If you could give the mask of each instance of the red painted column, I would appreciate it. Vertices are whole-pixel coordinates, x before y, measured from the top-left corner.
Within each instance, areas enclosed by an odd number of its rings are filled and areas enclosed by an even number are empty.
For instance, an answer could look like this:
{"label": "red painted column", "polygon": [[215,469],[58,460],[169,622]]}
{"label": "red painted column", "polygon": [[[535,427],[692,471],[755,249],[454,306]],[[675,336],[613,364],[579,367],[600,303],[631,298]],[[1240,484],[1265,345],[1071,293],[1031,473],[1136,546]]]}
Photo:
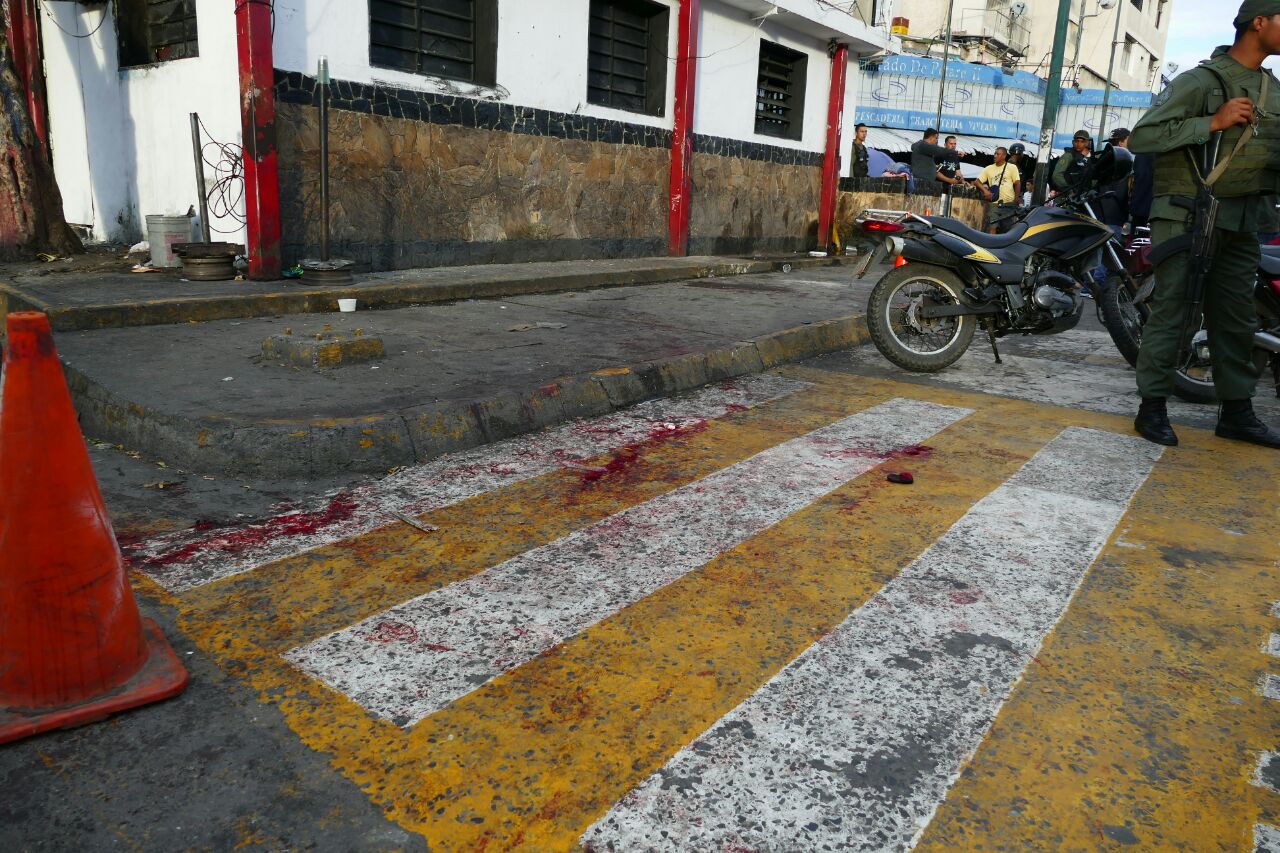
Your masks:
{"label": "red painted column", "polygon": [[841,130],[845,100],[848,59],[848,45],[838,44],[833,52],[827,125],[826,148],[824,158],[819,210],[818,247],[823,250],[827,247],[837,207],[841,146]]}
{"label": "red painted column", "polygon": [[678,12],[678,41],[676,53],[676,78],[669,192],[669,253],[673,256],[684,256],[688,254],[692,186],[690,177],[697,64],[698,37],[700,17],[700,0],[681,0]]}
{"label": "red painted column", "polygon": [[271,5],[253,0],[238,0],[235,8],[239,65],[239,87],[242,124],[247,231],[248,277],[254,280],[273,280],[281,277],[281,219],[275,121]]}
{"label": "red painted column", "polygon": [[9,15],[6,30],[15,69],[22,83],[33,130],[40,144],[47,147],[48,124],[43,94],[43,75],[39,42],[37,12],[33,0],[8,0]]}

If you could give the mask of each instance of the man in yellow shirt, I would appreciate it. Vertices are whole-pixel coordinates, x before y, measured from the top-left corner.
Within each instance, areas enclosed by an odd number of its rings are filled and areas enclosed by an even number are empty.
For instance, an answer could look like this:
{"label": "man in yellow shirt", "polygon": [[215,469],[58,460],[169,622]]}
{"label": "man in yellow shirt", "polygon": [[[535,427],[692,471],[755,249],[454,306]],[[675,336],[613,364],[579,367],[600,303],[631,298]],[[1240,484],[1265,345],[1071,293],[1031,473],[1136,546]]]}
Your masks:
{"label": "man in yellow shirt", "polygon": [[1017,188],[1021,180],[1017,166],[1008,162],[1008,150],[1003,147],[997,147],[994,152],[995,162],[984,169],[977,180],[977,185],[986,200],[996,202],[991,211],[989,219],[991,233],[998,233],[998,230],[1006,230],[1016,209]]}

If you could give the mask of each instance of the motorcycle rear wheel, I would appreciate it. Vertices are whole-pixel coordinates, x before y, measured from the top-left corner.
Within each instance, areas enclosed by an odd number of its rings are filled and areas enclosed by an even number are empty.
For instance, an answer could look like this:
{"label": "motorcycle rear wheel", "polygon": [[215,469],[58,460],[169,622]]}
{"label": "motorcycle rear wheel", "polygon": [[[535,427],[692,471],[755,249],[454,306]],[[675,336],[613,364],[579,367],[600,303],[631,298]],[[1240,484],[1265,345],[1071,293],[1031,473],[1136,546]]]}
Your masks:
{"label": "motorcycle rear wheel", "polygon": [[959,304],[964,285],[954,271],[934,265],[913,262],[889,271],[873,288],[868,304],[867,321],[872,341],[884,357],[899,367],[916,372],[934,372],[942,370],[960,358],[970,345],[977,326],[976,316],[970,315],[927,319],[917,316],[923,299],[927,295],[940,304]]}
{"label": "motorcycle rear wheel", "polygon": [[[1103,324],[1121,354],[1131,367],[1136,365],[1141,339],[1142,329],[1145,318],[1139,308],[1132,301],[1132,296],[1121,277],[1113,274],[1097,295],[1097,303]],[[1146,281],[1145,277],[1138,282],[1139,286]]]}

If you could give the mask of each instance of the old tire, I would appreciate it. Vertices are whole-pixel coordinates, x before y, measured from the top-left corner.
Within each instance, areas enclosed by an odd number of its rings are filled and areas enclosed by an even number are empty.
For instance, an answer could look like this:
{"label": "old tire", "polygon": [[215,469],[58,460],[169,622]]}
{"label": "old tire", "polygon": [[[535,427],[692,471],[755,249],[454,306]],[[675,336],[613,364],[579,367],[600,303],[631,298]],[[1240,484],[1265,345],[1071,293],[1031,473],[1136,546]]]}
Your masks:
{"label": "old tire", "polygon": [[904,369],[919,372],[934,372],[942,370],[960,358],[970,345],[977,326],[976,316],[968,315],[927,320],[918,316],[922,298],[927,295],[938,304],[960,304],[964,285],[954,272],[946,268],[922,263],[909,263],[887,272],[873,288],[868,305],[867,321],[871,338],[878,350],[891,362]]}

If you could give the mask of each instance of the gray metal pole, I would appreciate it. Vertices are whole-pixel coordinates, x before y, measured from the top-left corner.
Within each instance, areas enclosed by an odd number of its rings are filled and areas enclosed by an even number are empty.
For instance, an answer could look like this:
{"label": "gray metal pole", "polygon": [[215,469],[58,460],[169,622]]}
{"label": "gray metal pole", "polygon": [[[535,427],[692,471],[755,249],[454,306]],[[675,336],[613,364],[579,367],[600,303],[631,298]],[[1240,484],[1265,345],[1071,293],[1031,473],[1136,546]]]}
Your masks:
{"label": "gray metal pole", "polygon": [[320,261],[328,261],[330,257],[330,224],[328,142],[329,130],[328,124],[329,90],[329,71],[327,57],[321,55],[318,65],[318,84],[320,88],[319,115],[320,196],[321,218],[320,249]]}
{"label": "gray metal pole", "polygon": [[1119,39],[1121,16],[1124,6],[1124,2],[1118,2],[1117,7],[1116,18],[1111,47],[1109,63],[1106,80],[1104,84],[1104,94],[1101,117],[1099,124],[1099,134],[1098,145],[1101,146],[1106,129],[1107,115],[1112,85],[1112,77],[1114,69],[1116,49]]}
{"label": "gray metal pole", "polygon": [[207,189],[205,181],[204,166],[202,152],[203,147],[198,114],[193,111],[190,116],[194,162],[198,188],[198,194],[201,222],[201,231],[204,244],[211,243],[211,228],[209,223]]}
{"label": "gray metal pole", "polygon": [[936,118],[934,127],[940,131],[944,130],[941,122],[950,51],[950,43],[952,28],[952,14],[955,0],[948,0],[944,40],[944,54],[939,85],[939,93]]}
{"label": "gray metal pole", "polygon": [[1086,0],[1080,0],[1079,17],[1073,62],[1072,65],[1072,81],[1073,85],[1078,85],[1079,71],[1079,61],[1083,31],[1083,25],[1085,17],[1084,13]]}
{"label": "gray metal pole", "polygon": [[1048,177],[1047,170],[1048,159],[1052,146],[1061,93],[1061,78],[1071,4],[1073,0],[1059,0],[1059,5],[1043,114],[1033,203],[1042,204],[1047,194]]}

